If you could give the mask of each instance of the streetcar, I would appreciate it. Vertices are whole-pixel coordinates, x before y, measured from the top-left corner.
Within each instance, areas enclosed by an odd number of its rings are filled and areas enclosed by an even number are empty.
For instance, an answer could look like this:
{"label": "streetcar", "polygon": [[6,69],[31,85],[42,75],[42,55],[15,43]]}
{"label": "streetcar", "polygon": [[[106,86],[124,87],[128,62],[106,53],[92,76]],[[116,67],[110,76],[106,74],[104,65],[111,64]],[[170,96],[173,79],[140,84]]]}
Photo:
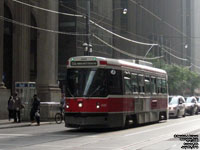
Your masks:
{"label": "streetcar", "polygon": [[157,122],[161,120],[167,120],[168,116],[168,97],[167,74],[164,70],[130,62],[124,60],[91,56],[78,56],[70,58],[67,62],[67,66],[65,89],[66,93],[65,114],[65,126],[75,128],[123,128],[131,125],[142,124],[153,122]]}

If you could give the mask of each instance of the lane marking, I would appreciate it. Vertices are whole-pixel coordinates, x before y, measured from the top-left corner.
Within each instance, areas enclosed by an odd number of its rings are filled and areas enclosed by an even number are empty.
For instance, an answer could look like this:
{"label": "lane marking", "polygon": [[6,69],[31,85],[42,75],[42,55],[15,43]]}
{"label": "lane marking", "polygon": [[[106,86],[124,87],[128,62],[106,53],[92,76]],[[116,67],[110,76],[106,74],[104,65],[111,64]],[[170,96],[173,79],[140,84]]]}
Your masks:
{"label": "lane marking", "polygon": [[189,122],[182,122],[170,125],[162,126],[164,127],[155,128],[147,130],[134,133],[124,135],[124,137],[135,135],[139,134],[153,131],[158,130],[165,128],[179,125],[183,124],[187,124],[195,121],[200,121],[200,119],[196,119],[194,120],[193,120]]}
{"label": "lane marking", "polygon": [[[155,144],[168,139],[173,138],[174,138],[175,131],[167,134],[166,134],[151,138],[138,142],[124,146],[118,149],[122,150],[131,149],[129,148],[134,147],[134,149],[140,149],[148,146],[151,145]],[[186,134],[190,132],[194,131],[194,129],[199,129],[199,128],[198,124],[197,126],[195,126],[191,129],[184,129],[180,131],[179,130],[179,134]]]}
{"label": "lane marking", "polygon": [[33,135],[27,134],[0,134],[0,136],[31,136]]}

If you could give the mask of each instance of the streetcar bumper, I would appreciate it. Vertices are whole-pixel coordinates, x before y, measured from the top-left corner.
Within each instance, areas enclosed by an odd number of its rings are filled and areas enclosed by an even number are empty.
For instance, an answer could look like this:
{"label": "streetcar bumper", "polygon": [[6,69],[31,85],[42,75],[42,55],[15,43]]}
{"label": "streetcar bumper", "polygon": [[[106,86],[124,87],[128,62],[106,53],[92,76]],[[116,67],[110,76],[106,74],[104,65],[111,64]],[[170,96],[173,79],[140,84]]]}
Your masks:
{"label": "streetcar bumper", "polygon": [[77,128],[108,128],[119,127],[123,125],[123,119],[122,115],[118,114],[99,113],[98,113],[69,113],[65,114],[65,125],[66,127]]}

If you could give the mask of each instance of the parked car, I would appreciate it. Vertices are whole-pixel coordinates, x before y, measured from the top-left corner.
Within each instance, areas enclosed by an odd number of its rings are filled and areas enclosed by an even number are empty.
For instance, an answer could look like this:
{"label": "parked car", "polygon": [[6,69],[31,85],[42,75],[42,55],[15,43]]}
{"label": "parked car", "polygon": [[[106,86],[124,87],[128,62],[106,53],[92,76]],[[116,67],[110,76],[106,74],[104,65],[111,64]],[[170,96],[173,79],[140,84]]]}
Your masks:
{"label": "parked car", "polygon": [[200,97],[196,97],[197,101],[198,109],[197,111],[199,114],[200,110]]}
{"label": "parked car", "polygon": [[186,105],[186,113],[190,114],[191,115],[197,114],[198,112],[198,107],[197,100],[194,96],[192,97],[187,97],[185,105]]}
{"label": "parked car", "polygon": [[168,96],[168,101],[170,104],[171,99],[175,96]]}
{"label": "parked car", "polygon": [[180,96],[174,96],[170,99],[172,100],[169,100],[169,106],[168,104],[169,110],[169,117],[177,117],[177,118],[181,116],[185,117],[185,101],[184,97]]}

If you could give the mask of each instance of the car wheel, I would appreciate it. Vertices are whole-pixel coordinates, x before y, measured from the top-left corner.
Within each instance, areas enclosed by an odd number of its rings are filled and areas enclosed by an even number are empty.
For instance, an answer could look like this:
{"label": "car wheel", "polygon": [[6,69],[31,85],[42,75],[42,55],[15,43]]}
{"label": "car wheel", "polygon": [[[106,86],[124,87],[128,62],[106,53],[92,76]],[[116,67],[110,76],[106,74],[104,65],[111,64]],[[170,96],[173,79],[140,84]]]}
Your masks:
{"label": "car wheel", "polygon": [[180,117],[179,116],[179,112],[180,113],[178,109],[176,118]]}
{"label": "car wheel", "polygon": [[197,107],[195,114],[196,114],[197,116],[199,111]]}
{"label": "car wheel", "polygon": [[186,115],[186,112],[184,111],[183,117],[187,116]]}
{"label": "car wheel", "polygon": [[195,114],[195,110],[193,108],[191,111],[191,115],[194,115]]}

